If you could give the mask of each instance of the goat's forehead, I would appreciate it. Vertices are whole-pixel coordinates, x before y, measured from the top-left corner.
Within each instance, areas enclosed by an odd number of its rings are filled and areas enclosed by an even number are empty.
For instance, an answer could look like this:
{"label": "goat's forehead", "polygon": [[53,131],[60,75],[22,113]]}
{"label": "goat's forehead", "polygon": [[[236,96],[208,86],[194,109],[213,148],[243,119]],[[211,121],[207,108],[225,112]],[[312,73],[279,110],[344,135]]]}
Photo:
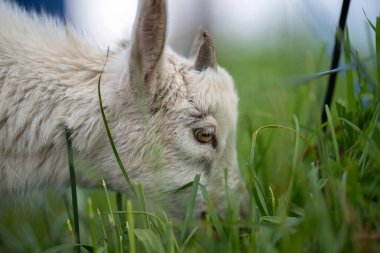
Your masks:
{"label": "goat's forehead", "polygon": [[173,54],[168,57],[168,78],[165,82],[166,90],[168,88],[172,90],[171,97],[175,97],[176,106],[171,106],[171,109],[182,111],[189,106],[192,107],[204,115],[212,114],[216,116],[219,115],[224,115],[223,118],[228,119],[233,119],[237,113],[237,103],[238,99],[234,87],[233,81],[230,75],[221,67],[206,69],[200,72],[195,70],[193,67],[193,63],[190,59],[185,59]]}
{"label": "goat's forehead", "polygon": [[233,84],[232,78],[221,67],[216,70],[212,69],[205,70],[201,72],[196,72],[192,73],[188,79],[188,90],[190,98],[198,109],[206,113],[226,113],[231,114],[236,110],[237,96]]}

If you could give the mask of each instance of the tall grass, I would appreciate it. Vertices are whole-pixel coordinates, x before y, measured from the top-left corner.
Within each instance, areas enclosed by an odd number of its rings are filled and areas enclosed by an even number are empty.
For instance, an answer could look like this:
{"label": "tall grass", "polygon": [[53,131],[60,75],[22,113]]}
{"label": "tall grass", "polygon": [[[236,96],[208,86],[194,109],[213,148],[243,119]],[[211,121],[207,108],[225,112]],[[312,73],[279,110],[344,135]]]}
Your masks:
{"label": "tall grass", "polygon": [[[160,210],[149,210],[146,206],[143,186],[130,183],[137,196],[131,200],[123,196],[116,201],[115,193],[109,192],[105,183],[103,190],[90,192],[79,190],[77,203],[79,211],[78,217],[81,234],[79,245],[65,223],[71,216],[70,208],[65,212],[64,203],[56,198],[57,194],[52,197],[44,196],[34,211],[15,212],[14,208],[20,206],[22,201],[15,200],[0,208],[0,252],[70,252],[80,245],[82,252],[289,252],[380,252],[380,100],[380,17],[375,24],[370,24],[376,36],[376,55],[371,56],[374,61],[363,61],[350,43],[348,31],[343,42],[345,67],[339,70],[336,95],[331,106],[325,108],[328,121],[324,126],[318,122],[326,77],[316,74],[301,78],[288,79],[289,75],[305,73],[315,73],[325,70],[329,60],[323,49],[324,45],[301,43],[290,49],[291,55],[281,48],[254,54],[246,54],[243,49],[238,53],[219,57],[220,64],[227,67],[235,78],[237,88],[240,95],[240,119],[238,133],[238,151],[242,177],[246,183],[252,202],[249,217],[239,218],[239,205],[227,196],[228,210],[225,220],[220,220],[199,177],[185,187],[191,188],[185,218],[181,221],[170,220]],[[204,221],[192,220],[195,197],[198,192],[202,195],[207,205],[208,211]],[[285,73],[287,77],[278,78]],[[281,47],[287,46],[285,41]]]}

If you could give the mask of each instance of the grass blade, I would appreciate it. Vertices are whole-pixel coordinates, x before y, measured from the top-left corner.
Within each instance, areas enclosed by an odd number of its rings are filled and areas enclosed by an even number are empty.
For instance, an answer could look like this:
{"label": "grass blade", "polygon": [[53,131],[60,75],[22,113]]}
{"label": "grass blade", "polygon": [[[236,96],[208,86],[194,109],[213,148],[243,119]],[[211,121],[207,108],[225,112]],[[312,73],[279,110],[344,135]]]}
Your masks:
{"label": "grass blade", "polygon": [[192,230],[186,238],[182,245],[181,250],[181,252],[185,252],[185,250],[190,241],[194,236],[195,235],[199,228],[200,227],[196,227],[193,229]]}
{"label": "grass blade", "polygon": [[131,200],[127,200],[127,217],[128,225],[127,227],[128,231],[129,243],[129,247],[130,253],[136,253],[136,246],[135,237],[134,226],[134,222],[133,213],[132,204]]}
{"label": "grass blade", "polygon": [[366,13],[364,9],[363,8],[363,12],[366,18],[370,25],[374,32],[375,31],[376,33],[376,28],[374,24],[371,22]]}
{"label": "grass blade", "polygon": [[98,97],[100,109],[103,121],[108,138],[119,167],[121,170],[126,181],[129,185],[136,197],[137,195],[134,186],[131,181],[121,160],[115,145],[113,139],[106,117],[103,106],[103,104],[100,86],[101,88],[101,80],[103,72],[109,56],[109,50],[108,48],[107,53],[106,60],[101,71],[98,81]]}
{"label": "grass blade", "polygon": [[217,213],[209,197],[206,187],[201,184],[199,184],[199,187],[201,191],[204,200],[205,200],[207,207],[208,215],[209,215],[216,230],[219,236],[222,241],[228,241],[227,236],[224,231],[220,221],[218,217]]}
{"label": "grass blade", "polygon": [[193,212],[194,208],[200,180],[200,174],[197,174],[194,179],[191,190],[189,198],[187,207],[184,221],[180,238],[180,242],[183,243],[186,237],[186,233],[188,225],[190,222],[193,216]]}
{"label": "grass blade", "polygon": [[[356,111],[355,90],[352,70],[348,67],[346,71],[347,89],[347,106],[348,110],[354,112]],[[345,37],[344,50],[344,57],[346,66],[349,66],[351,63],[351,45],[349,37],[349,31],[350,30],[346,29]]]}
{"label": "grass blade", "polygon": [[[71,139],[71,134],[69,129],[65,128],[66,136],[67,149],[69,166],[70,176],[70,181],[72,197],[72,202],[74,221],[74,232],[75,240],[76,244],[80,245],[80,239],[79,222],[78,207],[77,198],[76,183],[76,179],[74,165],[73,151],[72,146]],[[76,246],[75,251],[80,253],[81,251],[80,246]]]}
{"label": "grass blade", "polygon": [[98,252],[97,248],[96,231],[94,217],[94,212],[92,200],[93,199],[89,198],[87,199],[88,209],[88,210],[90,226],[91,240],[92,240],[93,252],[96,253]]}
{"label": "grass blade", "polygon": [[157,236],[157,235],[150,230],[142,229],[135,229],[134,233],[136,237],[141,243],[147,252],[165,253],[164,246],[163,248],[162,242]]}
{"label": "grass blade", "polygon": [[328,123],[331,133],[333,144],[335,154],[336,158],[336,162],[337,161],[339,165],[340,163],[340,159],[339,148],[336,136],[335,130],[331,113],[329,109],[328,105],[325,105],[325,107]]}
{"label": "grass blade", "polygon": [[377,62],[376,60],[377,66],[377,79],[379,88],[380,90],[380,17],[377,17],[376,20],[376,56]]}
{"label": "grass blade", "polygon": [[104,237],[104,248],[107,253],[109,250],[109,242],[108,238],[104,224],[102,216],[99,209],[97,209],[97,212],[99,217],[102,230]]}
{"label": "grass blade", "polygon": [[120,244],[118,243],[120,236],[119,230],[120,231],[122,231],[122,229],[118,227],[114,214],[110,200],[107,187],[105,182],[102,178],[102,182],[105,193],[107,204],[109,211],[108,218],[110,223],[112,227],[112,231],[114,232],[114,238],[113,238],[115,242],[114,245],[118,247],[118,251],[120,251]]}
{"label": "grass blade", "polygon": [[250,151],[248,165],[248,181],[249,187],[254,198],[258,209],[261,215],[269,215],[269,211],[268,204],[265,199],[264,195],[264,191],[263,191],[259,181],[254,170],[254,162],[256,145],[257,135],[261,128],[260,128],[253,133],[252,138],[251,150]]}
{"label": "grass blade", "polygon": [[[278,128],[287,130],[297,134],[295,130],[286,126],[278,125],[268,125],[258,128],[252,135],[252,141],[251,148],[248,161],[248,183],[256,203],[257,207],[259,211],[262,216],[271,216],[270,209],[270,204],[266,200],[265,194],[263,189],[258,179],[254,169],[254,162],[256,146],[256,142],[258,133],[265,129],[274,129]],[[305,141],[304,137],[300,135],[301,138]]]}
{"label": "grass blade", "polygon": [[[295,174],[295,170],[297,166],[297,159],[299,151],[299,145],[300,133],[300,129],[298,120],[296,116],[294,116],[294,119],[296,131],[295,142],[294,151],[293,155],[291,172],[290,179],[287,192],[286,195],[286,209],[287,211],[291,200],[292,190],[293,192]],[[274,212],[273,215],[275,215]]]}
{"label": "grass blade", "polygon": [[[141,212],[143,213],[147,213],[147,208],[145,195],[143,185],[140,183],[139,182],[136,186],[136,188],[138,196],[139,207]],[[150,230],[151,228],[148,216],[144,214],[142,218],[142,220],[143,228],[148,229]]]}

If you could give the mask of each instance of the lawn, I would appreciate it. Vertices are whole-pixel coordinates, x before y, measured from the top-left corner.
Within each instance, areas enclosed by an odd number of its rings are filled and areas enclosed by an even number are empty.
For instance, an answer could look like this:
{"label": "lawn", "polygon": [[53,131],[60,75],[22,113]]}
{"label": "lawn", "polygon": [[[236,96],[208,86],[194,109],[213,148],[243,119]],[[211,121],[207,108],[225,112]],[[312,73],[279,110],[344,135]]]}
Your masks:
{"label": "lawn", "polygon": [[[331,51],[324,42],[305,38],[300,34],[292,39],[280,41],[276,47],[263,49],[259,46],[241,45],[218,48],[218,62],[233,75],[240,99],[239,106],[238,149],[239,163],[243,179],[246,183],[252,199],[252,209],[248,218],[238,219],[236,205],[231,205],[226,219],[222,221],[214,214],[211,205],[205,222],[187,220],[183,222],[168,220],[162,212],[144,209],[144,194],[139,195],[140,202],[130,202],[123,196],[121,201],[116,201],[116,194],[103,189],[93,191],[79,190],[78,197],[82,252],[303,252],[380,252],[380,95],[380,18],[371,30],[377,37],[376,46],[369,57],[358,55],[355,49],[349,47],[349,40],[345,39],[341,66],[346,66],[338,75],[338,81],[333,103],[327,110],[328,122],[321,126],[320,117],[327,76],[319,77],[316,73],[329,69]],[[49,193],[33,193],[27,196],[11,197],[1,202],[0,211],[0,252],[72,252],[75,248],[74,226],[70,189]],[[195,180],[191,189],[202,191],[202,186]],[[202,192],[207,200],[208,192]],[[189,200],[190,210],[193,203]]]}

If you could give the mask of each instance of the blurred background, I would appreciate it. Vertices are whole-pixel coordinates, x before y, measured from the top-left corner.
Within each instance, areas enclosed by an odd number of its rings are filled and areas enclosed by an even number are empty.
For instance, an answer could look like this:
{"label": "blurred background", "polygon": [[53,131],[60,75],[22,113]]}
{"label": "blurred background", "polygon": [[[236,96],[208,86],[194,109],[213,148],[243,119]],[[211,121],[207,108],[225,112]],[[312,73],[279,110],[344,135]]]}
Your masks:
{"label": "blurred background", "polygon": [[[219,39],[219,43],[244,44],[250,43],[255,48],[271,47],[276,46],[279,41],[294,33],[307,35],[316,40],[329,43],[330,48],[333,41],[333,36],[338,19],[342,1],[336,0],[313,0],[309,1],[297,0],[241,0],[237,1],[223,0],[194,0],[190,1],[182,0],[169,1],[169,31],[170,43],[178,52],[187,53],[192,40],[200,27],[206,27]],[[107,46],[130,36],[137,6],[137,0],[57,0],[53,1],[43,0],[15,0],[30,9],[44,10],[49,13],[59,16],[94,38],[100,45]],[[373,40],[373,35],[369,35],[365,12],[370,20],[374,21],[375,16],[380,13],[380,1],[368,0],[352,0],[348,17],[348,25],[353,38],[352,43],[358,48],[368,51],[368,36]]]}

